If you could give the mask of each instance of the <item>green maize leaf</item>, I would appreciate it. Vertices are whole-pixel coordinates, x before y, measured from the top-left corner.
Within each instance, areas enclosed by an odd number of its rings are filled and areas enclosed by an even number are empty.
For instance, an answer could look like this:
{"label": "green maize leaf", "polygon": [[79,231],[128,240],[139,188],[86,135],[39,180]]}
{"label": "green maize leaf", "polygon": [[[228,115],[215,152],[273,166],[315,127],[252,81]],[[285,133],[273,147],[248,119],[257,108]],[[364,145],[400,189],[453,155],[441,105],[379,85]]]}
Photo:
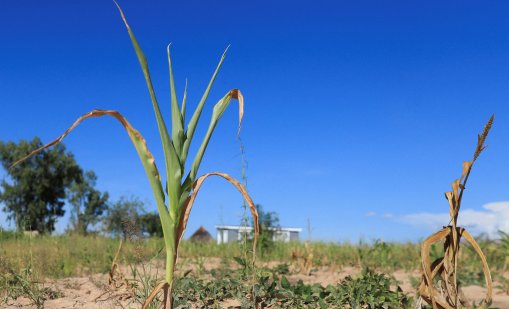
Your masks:
{"label": "green maize leaf", "polygon": [[161,183],[161,179],[152,154],[148,148],[145,140],[143,137],[119,112],[111,110],[94,110],[83,115],[76,120],[64,133],[54,140],[35,150],[23,158],[15,162],[12,167],[26,160],[38,152],[55,145],[59,143],[74,129],[83,121],[88,118],[93,118],[105,116],[111,116],[117,119],[125,128],[132,142],[135,147],[146,173],[157,204],[163,228],[163,232],[166,243],[171,244],[170,240],[174,236],[174,232],[169,230],[168,227],[175,224],[171,220],[165,204],[165,197]]}
{"label": "green maize leaf", "polygon": [[[167,53],[169,69],[170,80],[171,102],[172,128],[172,138],[175,149],[179,155],[182,153],[182,149],[184,141],[183,117],[179,109],[178,102],[176,94],[173,71],[170,52],[171,43],[167,47]],[[180,163],[183,165],[183,162]]]}
{"label": "green maize leaf", "polygon": [[241,93],[238,89],[233,89],[226,94],[214,107],[211,119],[208,130],[195,158],[192,164],[191,170],[186,178],[186,181],[183,189],[187,189],[186,183],[193,182],[196,176],[198,169],[200,165],[205,151],[207,147],[213,132],[219,120],[230,103],[232,99],[236,99],[239,103],[239,126],[237,134],[241,133],[240,132],[242,121],[244,108],[244,104],[243,97]]}
{"label": "green maize leaf", "polygon": [[185,88],[184,91],[182,104],[181,108],[181,112],[183,121],[185,121],[186,108],[187,94],[188,82],[186,78]]}
{"label": "green maize leaf", "polygon": [[229,45],[223,53],[221,58],[206,89],[192,117],[188,125],[186,133],[186,139],[184,143],[183,151],[181,155],[182,161],[185,162],[189,151],[190,144],[192,140],[195,130],[203,109],[205,101],[208,97],[211,88],[214,82],[220,68],[225,58],[227,52],[229,48]]}
{"label": "green maize leaf", "polygon": [[127,29],[145,78],[155,113],[162,142],[166,166],[167,181],[168,185],[167,189],[170,200],[170,215],[172,215],[171,209],[177,207],[174,205],[180,195],[180,187],[182,176],[182,165],[179,157],[170,138],[156,98],[152,83],[146,58],[137,41],[119,5],[115,2]]}

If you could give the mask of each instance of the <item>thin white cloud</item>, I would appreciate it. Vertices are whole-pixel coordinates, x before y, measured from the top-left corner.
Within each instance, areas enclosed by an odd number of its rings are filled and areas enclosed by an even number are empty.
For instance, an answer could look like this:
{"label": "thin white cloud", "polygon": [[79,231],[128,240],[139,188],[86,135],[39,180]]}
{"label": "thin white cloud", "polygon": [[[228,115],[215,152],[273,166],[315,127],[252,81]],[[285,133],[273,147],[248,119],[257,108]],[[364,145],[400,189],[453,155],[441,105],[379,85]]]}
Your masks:
{"label": "thin white cloud", "polygon": [[[500,230],[509,233],[509,201],[505,201],[503,202],[497,202],[486,204],[482,206],[483,210],[462,209],[458,218],[458,225],[466,228],[473,234],[478,234],[482,233],[486,234],[491,238],[496,238],[498,230]],[[438,229],[448,224],[450,219],[449,213],[416,213],[399,217],[397,221],[408,224],[425,228],[434,229]]]}
{"label": "thin white cloud", "polygon": [[384,219],[391,219],[395,216],[391,213],[385,213],[383,216]]}
{"label": "thin white cloud", "polygon": [[377,215],[376,212],[369,211],[371,212],[366,213],[366,217],[373,217]]}

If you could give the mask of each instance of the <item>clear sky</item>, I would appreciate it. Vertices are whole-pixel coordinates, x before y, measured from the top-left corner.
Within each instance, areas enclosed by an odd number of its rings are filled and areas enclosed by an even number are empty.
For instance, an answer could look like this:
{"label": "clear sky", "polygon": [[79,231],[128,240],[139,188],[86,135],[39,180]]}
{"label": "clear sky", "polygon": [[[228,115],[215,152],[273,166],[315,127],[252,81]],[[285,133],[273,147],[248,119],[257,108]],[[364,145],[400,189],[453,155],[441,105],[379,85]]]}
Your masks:
{"label": "clear sky", "polygon": [[[353,242],[378,238],[401,241],[422,239],[435,229],[448,223],[448,205],[442,194],[461,173],[462,160],[469,160],[475,147],[476,135],[493,112],[496,118],[486,150],[475,164],[463,202],[463,223],[476,231],[494,234],[497,229],[509,229],[509,18],[508,1],[291,1],[197,1],[119,1],[148,59],[161,107],[169,122],[169,93],[165,46],[170,42],[180,100],[187,77],[189,83],[188,108],[195,107],[225,46],[232,45],[212,92],[196,137],[203,137],[213,104],[231,88],[240,88],[245,98],[245,115],[242,133],[248,167],[248,189],[256,203],[279,214],[282,226],[306,227],[309,218],[313,239]],[[30,139],[37,135],[47,142],[62,133],[78,116],[95,108],[119,110],[144,136],[161,167],[163,157],[153,112],[143,77],[126,31],[112,1],[17,0],[0,3],[0,140]],[[148,211],[156,209],[144,171],[125,131],[112,117],[88,120],[64,141],[82,167],[96,171],[99,189],[108,191],[114,201],[122,195],[136,195],[146,202]],[[188,227],[188,233],[203,225],[213,233],[215,224],[239,224],[243,201],[234,188],[221,179],[210,180],[200,193]],[[236,140],[238,108],[233,103],[217,128],[199,172],[222,171],[241,177],[240,145]],[[64,217],[57,226],[61,232],[68,223]],[[0,223],[6,226],[5,215],[0,213]]]}

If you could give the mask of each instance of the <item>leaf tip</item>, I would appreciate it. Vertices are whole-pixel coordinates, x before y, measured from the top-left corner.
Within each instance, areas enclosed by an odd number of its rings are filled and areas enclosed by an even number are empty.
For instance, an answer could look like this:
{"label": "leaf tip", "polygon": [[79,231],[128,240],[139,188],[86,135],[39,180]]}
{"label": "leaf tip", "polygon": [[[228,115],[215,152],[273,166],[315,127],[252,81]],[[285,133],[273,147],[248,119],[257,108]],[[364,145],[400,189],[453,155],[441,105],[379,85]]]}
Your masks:
{"label": "leaf tip", "polygon": [[242,124],[243,117],[244,111],[244,101],[243,96],[239,89],[236,88],[231,90],[231,94],[232,98],[237,99],[239,103],[239,124],[237,133],[237,137],[241,136],[240,135]]}
{"label": "leaf tip", "polygon": [[124,22],[127,28],[128,27],[129,29],[129,26],[127,22],[127,20],[120,6],[116,0],[113,0],[114,3],[118,9],[122,19]]}
{"label": "leaf tip", "polygon": [[222,55],[222,59],[223,59],[225,58],[227,53],[231,46],[231,44],[228,44],[224,51]]}

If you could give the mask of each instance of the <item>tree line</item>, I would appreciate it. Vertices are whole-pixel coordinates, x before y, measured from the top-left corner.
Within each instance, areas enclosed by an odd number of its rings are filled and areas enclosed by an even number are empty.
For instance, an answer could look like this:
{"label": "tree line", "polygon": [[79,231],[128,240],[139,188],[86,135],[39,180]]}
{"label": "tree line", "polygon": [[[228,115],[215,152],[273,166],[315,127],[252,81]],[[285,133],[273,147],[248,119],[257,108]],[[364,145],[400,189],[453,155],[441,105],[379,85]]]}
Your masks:
{"label": "tree line", "polygon": [[6,173],[0,184],[0,202],[3,206],[2,210],[7,214],[7,220],[13,222],[18,231],[37,231],[41,234],[49,234],[54,232],[57,220],[65,215],[67,204],[70,212],[70,218],[68,228],[69,232],[85,235],[98,232],[98,225],[102,231],[118,236],[126,237],[128,232],[128,225],[136,226],[139,231],[148,235],[162,237],[162,230],[158,214],[154,212],[146,212],[142,201],[135,197],[121,197],[118,201],[111,202],[108,192],[102,192],[96,188],[97,176],[92,170],[85,170],[79,166],[71,152],[67,151],[65,145],[61,143],[51,148],[38,153],[26,161],[11,168],[12,164],[32,151],[42,146],[41,140],[36,136],[30,141],[22,140],[17,143],[0,141],[0,162]]}

